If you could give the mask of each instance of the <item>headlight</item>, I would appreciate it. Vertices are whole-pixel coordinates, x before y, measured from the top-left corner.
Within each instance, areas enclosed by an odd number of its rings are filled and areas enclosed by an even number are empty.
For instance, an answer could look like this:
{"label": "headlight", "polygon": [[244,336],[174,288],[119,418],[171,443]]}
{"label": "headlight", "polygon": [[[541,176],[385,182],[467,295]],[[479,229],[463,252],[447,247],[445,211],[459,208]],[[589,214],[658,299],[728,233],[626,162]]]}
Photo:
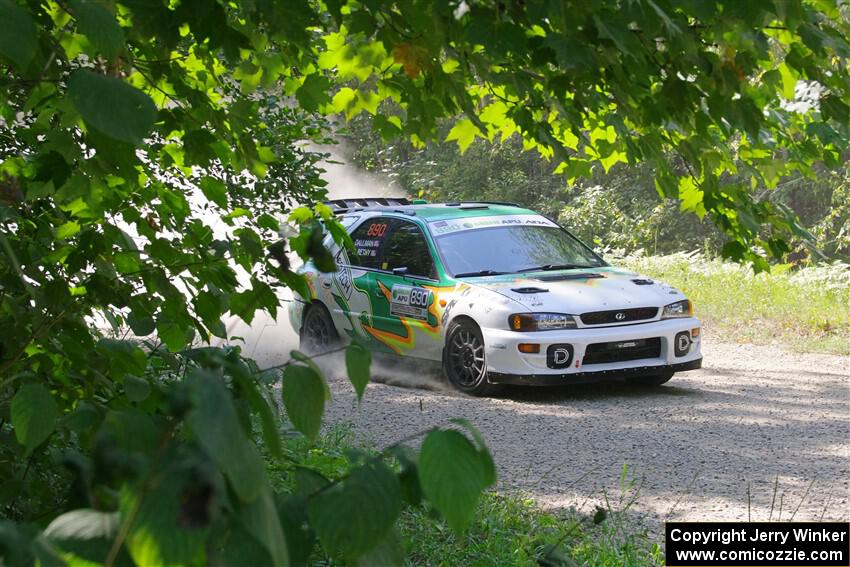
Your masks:
{"label": "headlight", "polygon": [[668,305],[664,307],[661,319],[682,318],[691,317],[693,314],[693,310],[692,303],[688,300],[683,300]]}
{"label": "headlight", "polygon": [[509,329],[516,331],[541,331],[576,328],[576,322],[572,315],[556,313],[523,313],[519,314],[513,314],[508,317]]}

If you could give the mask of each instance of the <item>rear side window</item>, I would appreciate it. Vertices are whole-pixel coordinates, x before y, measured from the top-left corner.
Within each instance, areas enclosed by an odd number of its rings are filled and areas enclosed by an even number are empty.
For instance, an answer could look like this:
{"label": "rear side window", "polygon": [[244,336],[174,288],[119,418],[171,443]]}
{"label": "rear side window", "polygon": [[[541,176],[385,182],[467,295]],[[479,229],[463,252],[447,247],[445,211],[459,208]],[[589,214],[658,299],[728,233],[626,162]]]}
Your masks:
{"label": "rear side window", "polygon": [[407,275],[436,279],[437,273],[431,252],[422,230],[414,223],[402,219],[380,217],[366,220],[350,234],[354,244],[355,254],[349,254],[351,264],[367,268],[386,271],[391,271],[395,268],[407,267]]}
{"label": "rear side window", "polygon": [[432,255],[422,231],[416,224],[395,218],[389,229],[390,233],[385,244],[380,268],[390,271],[396,268],[406,267],[408,270],[407,275],[436,279],[437,275]]}
{"label": "rear side window", "polygon": [[349,254],[351,264],[374,269],[381,269],[381,252],[389,234],[390,225],[394,219],[380,218],[368,219],[350,234],[354,244],[354,254]]}

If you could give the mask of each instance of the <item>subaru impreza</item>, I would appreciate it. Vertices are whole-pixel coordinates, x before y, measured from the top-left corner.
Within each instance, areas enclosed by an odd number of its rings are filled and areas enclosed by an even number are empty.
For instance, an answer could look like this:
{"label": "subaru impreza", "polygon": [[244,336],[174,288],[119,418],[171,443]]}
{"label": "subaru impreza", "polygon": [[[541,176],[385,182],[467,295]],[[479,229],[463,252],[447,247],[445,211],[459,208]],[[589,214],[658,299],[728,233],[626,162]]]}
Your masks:
{"label": "subaru impreza", "polygon": [[301,268],[307,279],[310,297],[298,297],[290,304],[289,317],[300,338],[302,351],[316,355],[356,341],[377,352],[400,357],[413,357],[438,362],[451,385],[472,395],[491,395],[503,385],[565,385],[622,379],[643,386],[660,386],[678,372],[701,368],[701,322],[693,316],[693,305],[681,291],[664,283],[612,265],[551,218],[513,204],[486,202],[430,203],[378,198],[329,201],[350,236],[354,246],[337,246],[328,234],[325,243],[335,257],[336,271],[322,273],[310,261]]}

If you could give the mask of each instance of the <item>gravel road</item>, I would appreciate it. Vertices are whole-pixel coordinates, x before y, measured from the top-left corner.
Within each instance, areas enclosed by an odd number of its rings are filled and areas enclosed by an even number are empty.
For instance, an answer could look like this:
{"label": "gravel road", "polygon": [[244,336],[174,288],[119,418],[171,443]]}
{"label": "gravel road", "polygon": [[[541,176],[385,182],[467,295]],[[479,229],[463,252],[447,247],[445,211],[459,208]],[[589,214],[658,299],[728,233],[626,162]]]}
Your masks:
{"label": "gravel road", "polygon": [[[422,387],[422,375],[398,379],[398,371],[385,371],[382,379],[403,384],[371,383],[359,407],[345,378],[332,379],[333,398],[327,422],[352,423],[357,436],[381,447],[424,428],[447,423],[451,417],[467,417],[481,430],[496,460],[501,491],[520,490],[532,496],[542,507],[590,510],[607,496],[614,503],[639,491],[632,510],[655,533],[663,520],[746,520],[789,519],[795,511],[797,520],[818,519],[850,520],[850,357],[793,353],[777,347],[719,343],[708,336],[704,344],[704,369],[676,375],[665,387],[645,391],[625,385],[611,384],[551,389],[514,389],[497,399],[473,399],[438,386]],[[622,491],[619,479],[625,463],[633,486]]]}

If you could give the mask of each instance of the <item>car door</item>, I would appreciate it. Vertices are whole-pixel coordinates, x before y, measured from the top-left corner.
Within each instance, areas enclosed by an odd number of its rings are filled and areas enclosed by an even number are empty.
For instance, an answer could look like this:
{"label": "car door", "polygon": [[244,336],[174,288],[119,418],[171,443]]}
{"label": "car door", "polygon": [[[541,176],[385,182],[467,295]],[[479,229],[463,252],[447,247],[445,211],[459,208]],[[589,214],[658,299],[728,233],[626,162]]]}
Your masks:
{"label": "car door", "polygon": [[349,232],[355,248],[351,251],[340,246],[333,249],[337,270],[332,274],[328,274],[324,284],[330,289],[333,301],[329,308],[338,329],[344,330],[350,338],[357,337],[368,342],[373,338],[366,328],[372,327],[373,296],[372,289],[374,285],[372,270],[380,269],[380,252],[386,237],[389,219],[371,217],[366,219]]}
{"label": "car door", "polygon": [[372,270],[372,316],[374,327],[370,332],[381,342],[397,354],[408,355],[437,360],[440,358],[441,347],[438,316],[435,303],[436,299],[433,288],[438,282],[438,276],[432,252],[423,232],[417,223],[401,218],[388,218],[379,253],[379,266]]}

